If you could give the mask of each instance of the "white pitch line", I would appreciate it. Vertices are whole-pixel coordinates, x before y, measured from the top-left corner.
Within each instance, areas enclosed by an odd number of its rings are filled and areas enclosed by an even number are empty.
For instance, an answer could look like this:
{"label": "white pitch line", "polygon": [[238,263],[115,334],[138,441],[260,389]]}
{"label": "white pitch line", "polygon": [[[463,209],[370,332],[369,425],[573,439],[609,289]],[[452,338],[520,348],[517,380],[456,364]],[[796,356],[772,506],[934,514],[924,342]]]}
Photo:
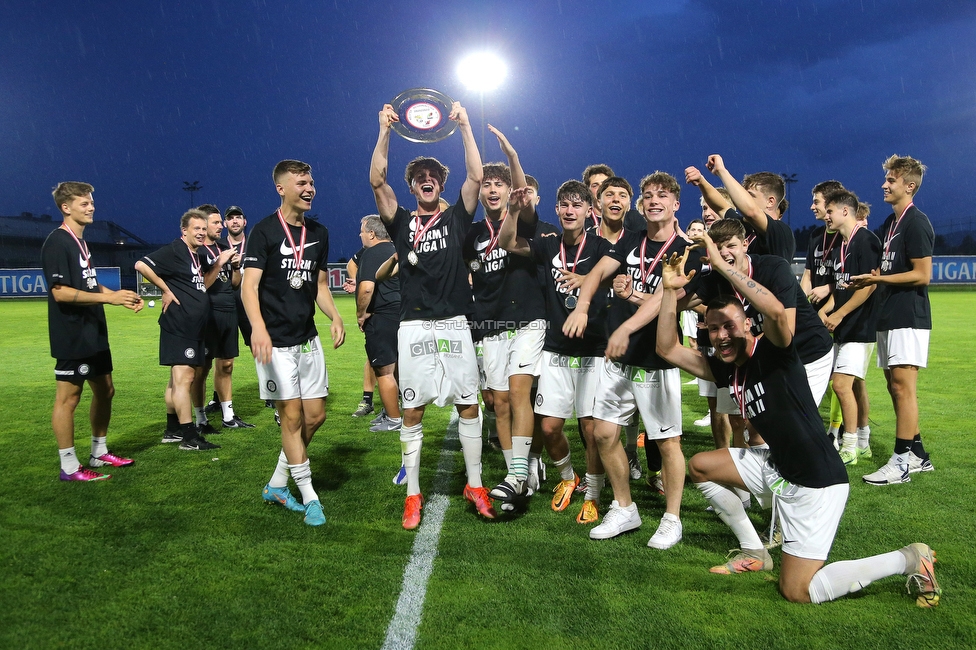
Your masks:
{"label": "white pitch line", "polygon": [[425,501],[422,521],[416,536],[411,556],[405,570],[403,582],[394,615],[390,622],[382,649],[387,650],[412,650],[415,644],[426,594],[426,588],[438,550],[439,538],[444,518],[450,502],[445,493],[448,489],[457,451],[453,443],[458,441],[457,420],[453,418],[447,429],[438,465],[431,498]]}

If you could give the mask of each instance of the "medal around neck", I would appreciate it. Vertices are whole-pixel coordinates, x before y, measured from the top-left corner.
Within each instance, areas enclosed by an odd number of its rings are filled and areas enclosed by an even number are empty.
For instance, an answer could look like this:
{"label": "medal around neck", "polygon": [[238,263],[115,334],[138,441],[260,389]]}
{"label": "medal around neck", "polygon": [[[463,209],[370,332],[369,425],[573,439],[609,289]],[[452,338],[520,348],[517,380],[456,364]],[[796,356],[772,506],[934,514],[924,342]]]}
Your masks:
{"label": "medal around neck", "polygon": [[569,310],[574,310],[576,307],[578,302],[578,298],[574,295],[568,295],[564,301],[565,307]]}
{"label": "medal around neck", "polygon": [[300,274],[296,274],[291,277],[289,281],[291,288],[298,290],[302,288],[303,284],[303,280]]}
{"label": "medal around neck", "polygon": [[408,252],[407,259],[411,266],[415,266],[419,263],[419,258],[416,252],[412,250]]}
{"label": "medal around neck", "polygon": [[399,135],[410,142],[427,143],[436,142],[453,135],[459,123],[448,119],[454,100],[440,91],[422,88],[414,88],[402,92],[390,102],[399,117],[399,121],[392,124],[392,129]]}
{"label": "medal around neck", "polygon": [[481,265],[480,261],[476,260],[473,260],[469,262],[469,267],[472,272],[476,272],[480,270],[482,265]]}

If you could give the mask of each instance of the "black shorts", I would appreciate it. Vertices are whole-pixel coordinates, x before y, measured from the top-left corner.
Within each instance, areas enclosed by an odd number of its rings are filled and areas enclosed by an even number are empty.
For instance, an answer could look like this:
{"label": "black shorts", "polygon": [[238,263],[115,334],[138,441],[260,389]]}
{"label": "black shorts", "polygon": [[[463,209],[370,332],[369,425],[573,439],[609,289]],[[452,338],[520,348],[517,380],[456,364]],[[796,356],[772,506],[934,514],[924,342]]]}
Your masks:
{"label": "black shorts", "polygon": [[235,299],[236,299],[237,308],[238,326],[245,345],[249,348],[251,344],[250,341],[252,330],[240,297],[239,291],[237,291]]}
{"label": "black shorts", "polygon": [[368,361],[371,367],[377,368],[396,363],[398,358],[398,341],[399,319],[397,315],[375,314],[366,320],[364,325],[365,347]]}
{"label": "black shorts", "polygon": [[190,339],[175,335],[161,328],[159,343],[159,365],[166,366],[184,365],[189,366],[202,366],[206,364],[205,345],[203,339]]}
{"label": "black shorts", "polygon": [[213,310],[205,330],[205,342],[207,359],[235,359],[239,354],[238,321],[236,311],[223,311]]}
{"label": "black shorts", "polygon": [[55,376],[57,381],[64,381],[75,384],[82,384],[86,381],[95,377],[111,374],[113,370],[112,356],[110,350],[106,350],[84,359],[56,359]]}

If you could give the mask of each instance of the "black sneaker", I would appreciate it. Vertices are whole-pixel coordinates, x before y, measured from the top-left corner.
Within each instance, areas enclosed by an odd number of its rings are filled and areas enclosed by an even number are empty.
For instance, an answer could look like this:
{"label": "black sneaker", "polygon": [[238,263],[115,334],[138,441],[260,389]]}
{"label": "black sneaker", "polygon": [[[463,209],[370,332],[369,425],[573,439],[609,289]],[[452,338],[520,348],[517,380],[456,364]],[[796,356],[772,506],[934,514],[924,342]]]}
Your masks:
{"label": "black sneaker", "polygon": [[219,449],[220,446],[207,441],[201,436],[197,435],[192,438],[182,440],[179,446],[180,450],[194,451]]}
{"label": "black sneaker", "polygon": [[246,422],[242,420],[235,414],[230,420],[225,420],[222,422],[223,428],[230,428],[234,429],[241,428],[255,428],[255,425]]}
{"label": "black sneaker", "polygon": [[182,441],[183,437],[181,431],[173,431],[165,430],[162,439],[161,443],[177,443]]}
{"label": "black sneaker", "polygon": [[203,435],[214,435],[222,433],[215,428],[208,422],[202,425],[197,425],[196,429],[198,434]]}
{"label": "black sneaker", "polygon": [[276,425],[280,427],[281,425],[281,420],[280,415],[277,409],[275,409],[274,414],[274,418]]}
{"label": "black sneaker", "polygon": [[209,414],[220,411],[221,407],[217,396],[215,392],[212,399],[208,402],[204,408],[205,413]]}

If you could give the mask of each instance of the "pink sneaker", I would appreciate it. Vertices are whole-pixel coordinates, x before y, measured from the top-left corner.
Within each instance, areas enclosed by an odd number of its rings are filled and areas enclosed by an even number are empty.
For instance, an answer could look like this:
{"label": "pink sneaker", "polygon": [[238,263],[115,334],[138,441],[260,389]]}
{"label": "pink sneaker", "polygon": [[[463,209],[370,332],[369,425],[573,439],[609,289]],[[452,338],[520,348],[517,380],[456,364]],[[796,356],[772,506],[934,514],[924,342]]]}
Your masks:
{"label": "pink sneaker", "polygon": [[90,465],[93,467],[101,467],[105,466],[120,467],[128,466],[133,464],[135,460],[119,457],[109,452],[108,452],[98,457],[90,456]]}
{"label": "pink sneaker", "polygon": [[112,475],[106,474],[101,474],[90,469],[80,466],[78,470],[73,473],[69,474],[62,469],[60,473],[60,481],[80,481],[85,482],[105,480],[110,479]]}

